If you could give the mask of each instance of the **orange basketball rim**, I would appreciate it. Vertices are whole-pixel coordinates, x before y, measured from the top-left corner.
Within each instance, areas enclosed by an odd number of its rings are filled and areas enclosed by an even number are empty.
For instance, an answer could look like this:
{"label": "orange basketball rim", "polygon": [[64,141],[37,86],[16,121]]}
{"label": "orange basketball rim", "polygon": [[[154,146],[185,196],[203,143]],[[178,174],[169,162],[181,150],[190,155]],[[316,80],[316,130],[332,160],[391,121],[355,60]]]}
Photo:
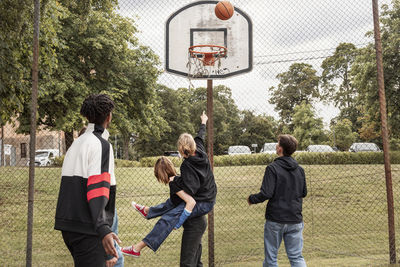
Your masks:
{"label": "orange basketball rim", "polygon": [[[213,45],[193,45],[195,46],[190,46],[189,49],[190,56],[199,60],[202,61],[204,66],[214,66],[215,62],[221,58],[225,58],[227,55],[227,48],[223,46]],[[201,49],[207,49],[210,51],[201,51]]]}

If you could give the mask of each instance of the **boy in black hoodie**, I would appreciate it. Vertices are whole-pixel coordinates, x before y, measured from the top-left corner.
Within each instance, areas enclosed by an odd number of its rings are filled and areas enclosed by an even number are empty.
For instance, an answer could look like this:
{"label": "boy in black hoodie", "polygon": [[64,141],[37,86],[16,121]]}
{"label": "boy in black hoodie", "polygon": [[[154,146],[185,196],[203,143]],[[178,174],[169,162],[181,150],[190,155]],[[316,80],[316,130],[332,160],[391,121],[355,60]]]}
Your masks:
{"label": "boy in black hoodie", "polygon": [[292,266],[307,266],[302,255],[303,239],[302,233],[304,226],[302,215],[302,200],[307,194],[307,190],[304,169],[290,156],[296,151],[298,142],[292,135],[279,135],[276,150],[279,157],[266,168],[261,188],[259,193],[250,195],[247,200],[249,205],[263,202],[269,199],[266,209],[265,217],[266,221],[264,229],[264,238],[265,258],[263,266],[277,266],[277,255],[282,239],[284,240],[287,255]]}

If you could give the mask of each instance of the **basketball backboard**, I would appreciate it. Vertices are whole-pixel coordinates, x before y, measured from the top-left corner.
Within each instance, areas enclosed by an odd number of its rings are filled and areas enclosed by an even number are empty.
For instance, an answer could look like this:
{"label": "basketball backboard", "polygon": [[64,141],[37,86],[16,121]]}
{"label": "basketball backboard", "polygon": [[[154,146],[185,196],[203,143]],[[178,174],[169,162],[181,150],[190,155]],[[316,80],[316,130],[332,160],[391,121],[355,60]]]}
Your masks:
{"label": "basketball backboard", "polygon": [[[166,51],[165,66],[166,71],[175,74],[187,77],[203,79],[212,79],[225,78],[251,71],[253,62],[252,23],[248,15],[237,7],[234,7],[234,14],[229,20],[221,20],[216,17],[214,9],[218,1],[198,1],[187,5],[174,12],[168,19],[166,23],[166,40],[165,47]],[[189,60],[192,63],[194,58],[189,52],[189,48],[198,45],[198,46],[207,45],[222,46],[227,48],[227,52],[225,57],[221,57],[217,63],[213,66],[205,66],[206,70],[205,72],[200,71],[192,64],[188,64]]]}

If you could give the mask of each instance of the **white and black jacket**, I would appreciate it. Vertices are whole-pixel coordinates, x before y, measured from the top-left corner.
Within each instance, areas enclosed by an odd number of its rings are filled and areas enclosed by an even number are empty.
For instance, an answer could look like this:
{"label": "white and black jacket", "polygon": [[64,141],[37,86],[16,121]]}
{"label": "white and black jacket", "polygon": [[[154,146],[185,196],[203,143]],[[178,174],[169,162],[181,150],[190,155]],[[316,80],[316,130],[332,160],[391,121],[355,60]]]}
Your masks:
{"label": "white and black jacket", "polygon": [[85,133],[75,140],[67,152],[63,162],[61,183],[55,218],[55,229],[57,230],[81,233],[92,235],[97,235],[102,239],[106,234],[110,233],[115,209],[116,183],[114,172],[114,158],[111,144],[107,140],[109,135],[108,131],[99,125],[89,124]]}

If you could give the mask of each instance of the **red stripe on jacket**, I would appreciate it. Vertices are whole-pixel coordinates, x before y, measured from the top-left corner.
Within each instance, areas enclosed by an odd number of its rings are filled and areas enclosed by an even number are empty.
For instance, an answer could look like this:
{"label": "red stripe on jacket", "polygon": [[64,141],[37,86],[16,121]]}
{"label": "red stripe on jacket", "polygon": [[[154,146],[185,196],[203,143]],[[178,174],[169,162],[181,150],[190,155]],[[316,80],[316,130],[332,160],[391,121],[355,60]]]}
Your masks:
{"label": "red stripe on jacket", "polygon": [[89,201],[94,198],[104,196],[108,199],[109,199],[109,191],[111,191],[107,188],[104,187],[100,188],[99,188],[91,190],[88,192],[87,193],[87,200]]}
{"label": "red stripe on jacket", "polygon": [[99,183],[103,181],[110,183],[111,177],[109,173],[107,172],[105,172],[99,175],[95,175],[88,177],[87,187],[88,185]]}

